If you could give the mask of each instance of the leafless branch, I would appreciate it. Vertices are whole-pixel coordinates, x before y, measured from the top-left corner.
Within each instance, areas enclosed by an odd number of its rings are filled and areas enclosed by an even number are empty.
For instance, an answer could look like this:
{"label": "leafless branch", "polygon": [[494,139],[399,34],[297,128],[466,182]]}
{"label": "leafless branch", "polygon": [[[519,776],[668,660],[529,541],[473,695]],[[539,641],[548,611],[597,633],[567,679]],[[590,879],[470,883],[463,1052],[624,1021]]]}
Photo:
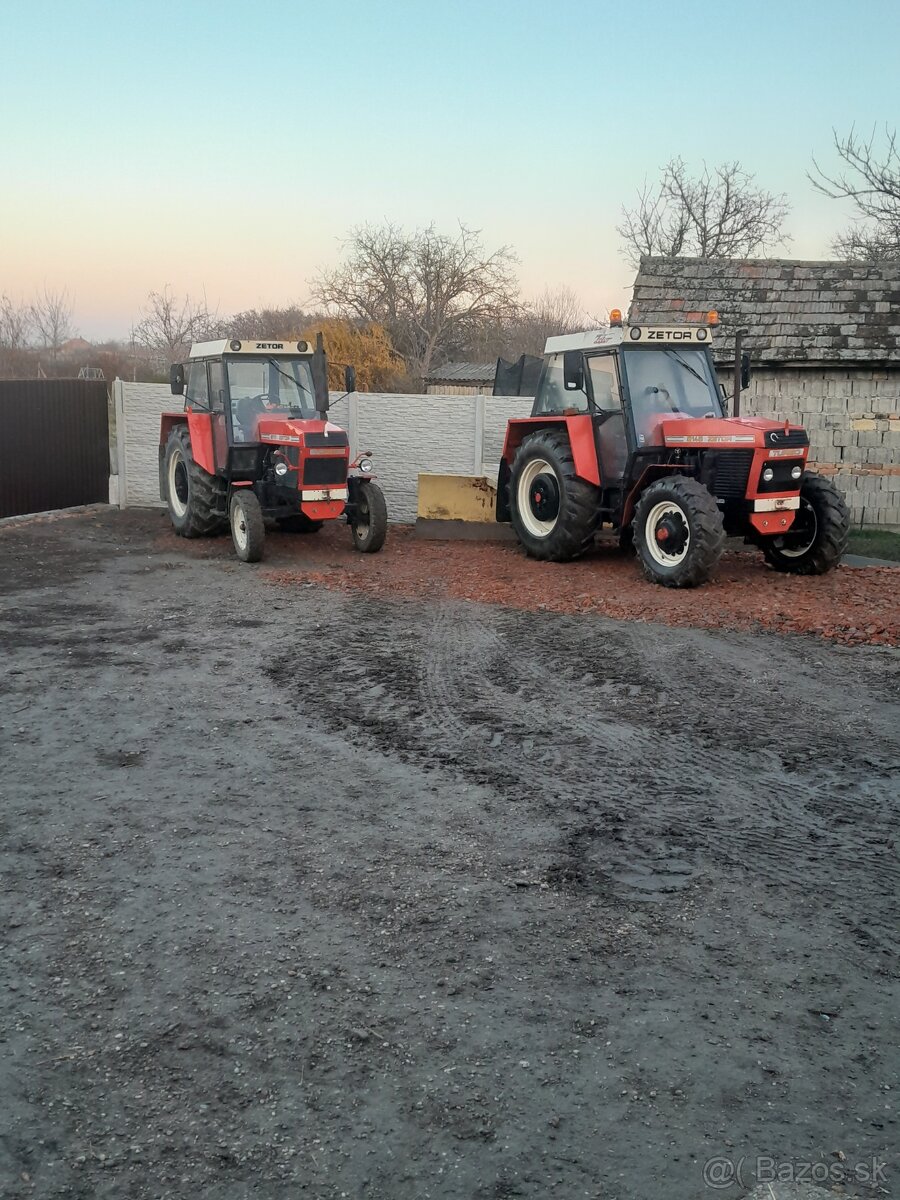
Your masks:
{"label": "leafless branch", "polygon": [[785,195],[770,193],[756,186],[753,177],[736,162],[720,164],[711,170],[705,163],[701,174],[692,177],[682,159],[676,157],[664,166],[658,185],[652,187],[645,183],[639,191],[635,208],[623,208],[622,221],[616,230],[623,240],[626,256],[636,267],[643,256],[739,257],[763,252],[787,240],[782,228],[790,208]]}
{"label": "leafless branch", "polygon": [[833,129],[833,148],[845,167],[833,173],[826,172],[813,156],[813,171],[808,176],[814,187],[829,198],[851,200],[855,208],[855,218],[851,226],[835,239],[832,247],[842,258],[871,260],[900,258],[900,150],[896,130],[886,126],[884,147],[877,147],[877,129],[866,139],[857,134],[854,126],[844,137]]}

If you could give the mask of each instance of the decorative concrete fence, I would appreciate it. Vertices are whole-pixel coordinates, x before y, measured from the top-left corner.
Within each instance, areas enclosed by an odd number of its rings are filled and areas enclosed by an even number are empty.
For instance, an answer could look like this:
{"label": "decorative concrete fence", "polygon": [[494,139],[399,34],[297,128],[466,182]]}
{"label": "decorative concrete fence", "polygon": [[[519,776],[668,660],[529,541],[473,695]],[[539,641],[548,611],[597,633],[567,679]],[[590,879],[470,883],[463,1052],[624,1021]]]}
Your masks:
{"label": "decorative concrete fence", "polygon": [[[418,474],[423,472],[497,475],[507,419],[531,414],[532,399],[482,396],[451,396],[357,393],[349,397],[333,394],[330,418],[348,431],[353,456],[363,450],[373,452],[377,477],[385,491],[392,521],[413,522],[416,516]],[[121,506],[159,506],[158,483],[159,420],[161,412],[181,409],[179,398],[172,396],[168,385],[132,383],[116,380],[114,386],[117,435],[118,480],[116,493]]]}

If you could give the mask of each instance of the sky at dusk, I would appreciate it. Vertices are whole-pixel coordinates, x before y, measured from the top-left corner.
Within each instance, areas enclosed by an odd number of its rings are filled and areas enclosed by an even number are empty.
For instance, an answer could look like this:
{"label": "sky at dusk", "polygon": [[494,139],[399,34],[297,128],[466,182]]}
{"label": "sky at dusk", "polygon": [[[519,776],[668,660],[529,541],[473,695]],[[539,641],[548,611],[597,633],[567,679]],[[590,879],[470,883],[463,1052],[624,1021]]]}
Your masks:
{"label": "sky at dusk", "polygon": [[459,220],[482,231],[486,245],[515,247],[524,294],[568,284],[591,312],[626,304],[634,272],[623,258],[615,228],[622,204],[673,155],[695,167],[738,158],[764,188],[789,193],[789,258],[828,258],[831,238],[851,217],[848,205],[816,195],[805,176],[813,153],[832,166],[831,130],[900,124],[899,0],[761,0],[732,4],[518,2],[325,0],[246,3],[2,0],[3,37],[0,41],[0,292],[23,301],[43,287],[70,290],[80,333],[90,338],[126,336],[149,290],[166,286],[201,297],[220,312],[305,300],[314,271],[337,261],[341,240],[355,224],[387,220],[451,231]]}

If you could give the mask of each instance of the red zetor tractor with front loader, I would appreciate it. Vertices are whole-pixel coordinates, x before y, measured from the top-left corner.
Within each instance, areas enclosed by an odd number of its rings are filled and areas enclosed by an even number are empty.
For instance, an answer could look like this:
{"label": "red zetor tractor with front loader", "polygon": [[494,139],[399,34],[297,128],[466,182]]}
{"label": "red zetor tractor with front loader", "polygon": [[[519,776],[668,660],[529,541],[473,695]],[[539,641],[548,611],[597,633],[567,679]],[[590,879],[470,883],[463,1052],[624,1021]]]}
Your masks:
{"label": "red zetor tractor with front loader", "polygon": [[[548,338],[530,418],[509,420],[498,481],[497,520],[510,521],[522,546],[533,558],[566,561],[585,553],[603,525],[611,526],[624,546],[633,544],[646,576],[667,587],[692,587],[707,581],[715,571],[727,536],[740,536],[759,547],[774,570],[802,575],[823,574],[837,565],[846,547],[850,516],[842,495],[830,481],[806,469],[810,441],[804,429],[787,421],[726,416],[711,353],[713,313],[706,324],[656,328],[622,327],[620,315],[607,330]],[[740,371],[742,389],[749,384],[749,359]],[[494,394],[515,394],[515,390],[498,384]]]}
{"label": "red zetor tractor with front loader", "polygon": [[[386,538],[387,516],[384,494],[372,478],[372,460],[365,452],[351,462],[348,434],[328,419],[327,363],[320,334],[314,351],[306,341],[229,339],[193,345],[189,362],[171,367],[171,391],[184,397],[184,411],[162,414],[159,453],[160,497],[166,501],[175,532],[185,537],[210,536],[230,527],[236,553],[244,562],[259,562],[263,554],[267,521],[291,532],[315,533],[325,521],[344,518],[351,527],[354,546],[363,553],[380,550]],[[355,372],[348,366],[345,377],[346,392],[355,391]]]}

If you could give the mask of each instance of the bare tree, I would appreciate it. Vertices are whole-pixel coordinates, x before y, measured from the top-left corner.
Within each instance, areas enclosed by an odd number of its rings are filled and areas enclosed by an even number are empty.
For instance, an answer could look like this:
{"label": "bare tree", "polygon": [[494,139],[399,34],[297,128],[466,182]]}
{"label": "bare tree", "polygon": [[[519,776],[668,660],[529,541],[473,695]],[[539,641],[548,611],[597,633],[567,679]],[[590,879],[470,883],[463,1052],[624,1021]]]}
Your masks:
{"label": "bare tree", "polygon": [[517,259],[507,245],[488,253],[483,246],[480,233],[461,224],[455,236],[438,233],[433,225],[410,233],[391,223],[378,226],[364,225],[350,232],[344,261],[335,269],[323,272],[314,280],[312,297],[328,309],[351,320],[355,318],[385,327],[410,374],[421,377],[455,345],[465,342],[472,330],[484,322],[500,321],[521,311],[514,269]]}
{"label": "bare tree", "polygon": [[865,140],[857,135],[854,126],[844,138],[833,129],[834,149],[846,168],[833,175],[825,172],[813,157],[814,173],[809,173],[809,178],[818,191],[831,198],[853,200],[857,214],[853,223],[833,241],[833,250],[842,258],[867,260],[900,259],[900,152],[896,130],[885,126],[885,148],[876,150],[877,129]]}
{"label": "bare tree", "polygon": [[227,319],[228,333],[239,338],[286,337],[297,336],[320,316],[308,311],[298,304],[293,304],[282,307],[272,306],[255,309],[243,310]]}
{"label": "bare tree", "polygon": [[42,346],[50,351],[51,358],[55,360],[63,343],[73,336],[75,331],[72,322],[73,310],[72,303],[67,290],[57,291],[45,287],[43,291],[31,304],[29,310],[30,322],[41,342]]}
{"label": "bare tree", "polygon": [[32,331],[32,318],[29,306],[22,304],[17,304],[5,295],[0,295],[0,349],[17,351],[27,347]]}
{"label": "bare tree", "polygon": [[645,185],[638,193],[636,207],[623,209],[622,223],[616,228],[624,243],[624,252],[629,261],[637,267],[643,255],[670,257],[742,257],[762,252],[788,240],[782,226],[790,210],[785,194],[772,194],[756,186],[754,178],[736,162],[720,164],[711,170],[705,165],[700,175],[693,177],[682,159],[676,157],[664,166],[658,185]]}
{"label": "bare tree", "polygon": [[155,359],[159,365],[167,366],[180,361],[188,355],[192,343],[225,335],[225,330],[216,313],[210,313],[205,300],[195,301],[189,295],[180,300],[166,284],[162,292],[150,292],[145,306],[141,311],[141,318],[133,329],[133,341]]}

